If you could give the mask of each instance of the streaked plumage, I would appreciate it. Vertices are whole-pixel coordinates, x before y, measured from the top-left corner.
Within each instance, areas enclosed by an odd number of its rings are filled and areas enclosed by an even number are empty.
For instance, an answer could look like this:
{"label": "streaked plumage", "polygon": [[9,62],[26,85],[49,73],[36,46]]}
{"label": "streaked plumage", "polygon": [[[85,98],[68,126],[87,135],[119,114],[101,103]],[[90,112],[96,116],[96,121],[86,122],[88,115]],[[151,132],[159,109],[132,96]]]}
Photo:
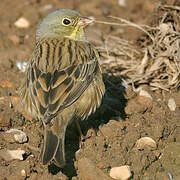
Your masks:
{"label": "streaked plumage", "polygon": [[[65,163],[64,141],[66,128],[69,123],[74,119],[78,118],[85,119],[99,106],[105,90],[100,67],[98,61],[99,57],[97,52],[93,46],[86,40],[83,29],[87,24],[91,22],[88,18],[82,17],[76,11],[68,10],[59,10],[47,16],[41,24],[37,32],[36,40],[36,44],[28,65],[25,77],[21,88],[20,89],[20,96],[24,105],[26,110],[32,115],[41,119],[44,125],[45,132],[44,137],[44,146],[41,153],[42,163],[46,165],[49,161],[54,160],[58,166],[63,167]],[[72,21],[69,26],[62,23],[68,23],[68,20]]]}

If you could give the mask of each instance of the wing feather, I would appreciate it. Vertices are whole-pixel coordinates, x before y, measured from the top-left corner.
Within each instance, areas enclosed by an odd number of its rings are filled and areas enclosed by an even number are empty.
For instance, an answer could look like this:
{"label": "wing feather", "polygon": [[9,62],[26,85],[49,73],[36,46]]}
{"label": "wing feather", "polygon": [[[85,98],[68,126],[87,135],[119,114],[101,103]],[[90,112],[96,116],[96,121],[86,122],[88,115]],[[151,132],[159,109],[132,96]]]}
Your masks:
{"label": "wing feather", "polygon": [[[54,56],[48,56],[47,51],[41,51],[47,53],[41,57],[37,57],[40,56],[40,52],[31,63],[28,69],[28,83],[30,95],[32,102],[36,108],[42,118],[44,119],[45,123],[51,122],[51,119],[57,115],[57,113],[61,111],[69,106],[77,100],[87,88],[93,79],[97,72],[97,68],[99,67],[97,59],[98,59],[94,52],[96,50],[92,50],[93,47],[89,46],[87,47],[91,49],[86,49],[81,52],[78,57],[78,60],[76,60],[76,63],[70,63],[65,67],[63,62],[59,64],[63,64],[63,68],[59,67],[52,72],[42,71],[41,67],[46,67],[46,65],[38,66],[40,64],[37,60],[44,57],[44,61],[48,63],[52,60],[50,59],[46,59]],[[48,46],[49,48],[49,53],[50,53],[52,43]],[[42,45],[41,45],[40,48],[47,48]],[[61,60],[64,58],[61,53]],[[85,43],[84,46],[88,46]],[[89,54],[93,52],[95,54]],[[56,56],[56,58],[60,58],[60,57]],[[89,58],[88,60],[85,58]],[[82,42],[81,47],[82,49]],[[75,57],[77,56],[72,56]]]}

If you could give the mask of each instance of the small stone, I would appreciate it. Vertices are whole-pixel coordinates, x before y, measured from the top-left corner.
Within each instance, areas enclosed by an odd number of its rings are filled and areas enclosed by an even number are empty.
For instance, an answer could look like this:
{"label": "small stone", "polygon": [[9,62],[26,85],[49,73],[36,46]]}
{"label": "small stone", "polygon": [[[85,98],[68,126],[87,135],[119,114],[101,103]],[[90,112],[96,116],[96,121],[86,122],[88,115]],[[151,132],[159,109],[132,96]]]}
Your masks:
{"label": "small stone", "polygon": [[173,177],[171,173],[169,171],[168,174],[169,180],[173,180]]}
{"label": "small stone", "polygon": [[144,137],[140,138],[139,140],[137,140],[136,144],[136,148],[139,150],[141,150],[145,148],[146,147],[150,148],[151,149],[156,149],[157,146],[156,143],[152,138],[148,137]]}
{"label": "small stone", "polygon": [[27,137],[25,133],[21,133],[19,134],[15,134],[14,137],[15,141],[19,143],[23,143],[27,142]]}
{"label": "small stone", "polygon": [[15,142],[17,142],[21,144],[27,142],[28,138],[26,134],[26,133],[23,132],[23,131],[16,129],[11,129],[7,131],[6,130],[6,134],[10,135],[14,138]]}
{"label": "small stone", "polygon": [[26,177],[27,175],[25,170],[23,168],[21,171],[21,175],[22,177]]}
{"label": "small stone", "polygon": [[23,61],[18,61],[16,64],[17,68],[22,72],[25,72],[27,66],[27,62]]}
{"label": "small stone", "polygon": [[176,104],[174,98],[170,98],[168,101],[168,106],[171,111],[175,111],[176,109]]}
{"label": "small stone", "polygon": [[111,168],[110,173],[110,177],[114,178],[112,179],[121,180],[128,180],[132,175],[130,168],[128,165],[123,165],[125,166],[115,167]]}
{"label": "small stone", "polygon": [[141,89],[139,93],[139,96],[143,96],[151,99],[152,101],[152,96],[146,91],[142,89]]}
{"label": "small stone", "polygon": [[126,0],[118,0],[118,2],[119,6],[124,7],[126,7],[127,3]]}
{"label": "small stone", "polygon": [[14,24],[16,27],[21,28],[29,28],[30,24],[30,23],[26,18],[22,17],[20,17]]}
{"label": "small stone", "polygon": [[18,150],[13,150],[4,149],[0,150],[0,157],[6,161],[17,160],[23,160],[23,154],[25,154],[25,151],[20,149]]}

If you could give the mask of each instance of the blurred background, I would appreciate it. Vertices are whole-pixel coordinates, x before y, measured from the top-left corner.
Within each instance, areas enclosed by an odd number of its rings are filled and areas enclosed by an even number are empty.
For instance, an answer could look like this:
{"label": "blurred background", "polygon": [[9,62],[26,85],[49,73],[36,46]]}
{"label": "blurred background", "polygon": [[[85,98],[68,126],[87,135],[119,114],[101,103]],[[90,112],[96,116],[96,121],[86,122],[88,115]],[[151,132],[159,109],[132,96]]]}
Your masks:
{"label": "blurred background", "polygon": [[[127,19],[140,24],[144,24],[147,20],[160,2],[157,0],[151,0],[153,1],[145,0],[132,1],[130,0],[110,0],[112,1],[104,0],[97,0],[99,1],[93,0],[89,1],[83,0],[13,0],[15,1],[7,0],[2,0],[0,3],[0,29],[1,35],[10,36],[15,35],[20,36],[20,44],[24,43],[32,46],[36,29],[41,20],[49,13],[55,10],[64,8],[78,10],[83,16],[93,16],[95,19],[100,20],[112,21],[112,19],[106,17],[108,16],[115,16]],[[95,24],[93,27],[100,33],[115,33],[115,29],[118,27],[114,27],[106,25]],[[29,24],[28,28],[18,28],[13,24],[21,17],[25,18]],[[137,36],[137,34],[131,33],[127,30],[124,32],[118,32],[125,37],[131,39],[135,39]]]}

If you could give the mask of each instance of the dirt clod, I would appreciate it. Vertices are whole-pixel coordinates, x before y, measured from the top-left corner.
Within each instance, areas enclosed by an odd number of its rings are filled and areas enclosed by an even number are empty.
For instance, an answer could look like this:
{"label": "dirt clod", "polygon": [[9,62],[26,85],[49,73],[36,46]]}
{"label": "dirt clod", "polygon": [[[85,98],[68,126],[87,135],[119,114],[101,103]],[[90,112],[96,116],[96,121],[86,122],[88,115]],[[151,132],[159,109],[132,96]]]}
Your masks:
{"label": "dirt clod", "polygon": [[107,176],[107,175],[102,172],[104,171],[102,171],[96,167],[94,163],[92,163],[89,159],[85,158],[83,158],[78,161],[78,165],[79,177],[84,180],[95,180],[93,179],[100,180],[111,180],[111,178]]}
{"label": "dirt clod", "polygon": [[8,162],[8,161],[17,160],[23,160],[24,159],[23,156],[25,153],[25,151],[23,150],[18,149],[20,150],[11,150],[7,149],[3,149],[1,150],[0,151],[0,158],[3,159]]}

